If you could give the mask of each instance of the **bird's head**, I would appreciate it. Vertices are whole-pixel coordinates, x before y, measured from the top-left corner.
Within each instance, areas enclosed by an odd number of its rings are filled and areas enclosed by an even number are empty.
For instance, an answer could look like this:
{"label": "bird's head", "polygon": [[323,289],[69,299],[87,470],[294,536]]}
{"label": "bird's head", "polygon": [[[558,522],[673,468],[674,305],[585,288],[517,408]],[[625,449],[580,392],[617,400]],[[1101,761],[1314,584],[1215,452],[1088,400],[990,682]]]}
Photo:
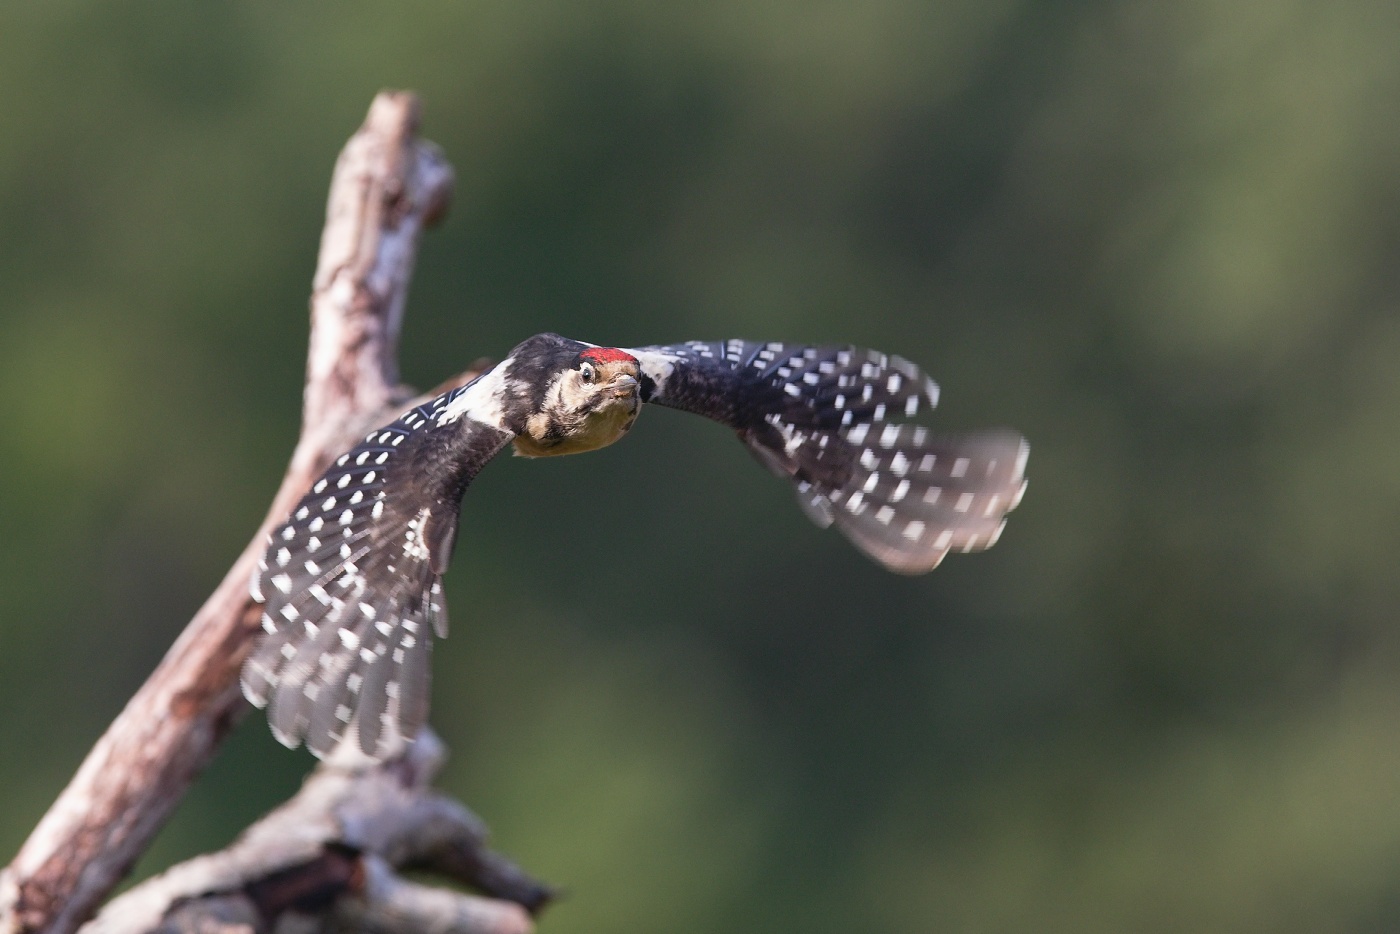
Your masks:
{"label": "bird's head", "polygon": [[585,346],[569,357],[556,357],[557,364],[539,401],[538,409],[525,421],[525,430],[516,437],[515,446],[517,453],[527,456],[551,456],[595,450],[617,440],[631,428],[640,410],[640,364],[634,356],[620,349]]}

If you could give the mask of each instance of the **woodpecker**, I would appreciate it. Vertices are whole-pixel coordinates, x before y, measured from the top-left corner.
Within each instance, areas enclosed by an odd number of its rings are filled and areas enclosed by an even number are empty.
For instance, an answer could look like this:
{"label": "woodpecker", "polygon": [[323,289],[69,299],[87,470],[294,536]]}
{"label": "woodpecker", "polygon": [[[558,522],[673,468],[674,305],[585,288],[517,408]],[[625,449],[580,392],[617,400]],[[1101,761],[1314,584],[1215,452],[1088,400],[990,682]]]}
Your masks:
{"label": "woodpecker", "polygon": [[894,572],[917,575],[935,568],[949,551],[976,551],[993,545],[1025,490],[1026,441],[1016,432],[998,429],[950,439],[908,421],[937,403],[938,387],[909,360],[848,346],[814,346],[729,340],[626,349],[602,347],[546,333],[524,340],[498,365],[373,432],[334,462],[269,540],[250,590],[264,606],[261,639],[242,670],[242,689],[254,706],[266,707],[273,734],[288,747],[304,743],[321,757],[352,733],[365,754],[379,758],[411,739],[427,718],[431,639],[448,634],[441,580],[452,553],[463,493],[484,465],[508,446],[527,458],[593,451],[617,441],[632,428],[644,403],[693,412],[727,425],[763,466],[792,484],[803,511],[821,527],[834,525],[867,555]]}

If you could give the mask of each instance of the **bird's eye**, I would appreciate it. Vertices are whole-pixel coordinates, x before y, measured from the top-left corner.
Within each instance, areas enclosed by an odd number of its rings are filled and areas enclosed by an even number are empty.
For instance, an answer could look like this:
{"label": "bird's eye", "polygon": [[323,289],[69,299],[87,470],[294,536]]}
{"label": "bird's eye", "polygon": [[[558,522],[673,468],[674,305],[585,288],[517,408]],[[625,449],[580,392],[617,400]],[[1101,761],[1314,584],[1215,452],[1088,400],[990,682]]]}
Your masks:
{"label": "bird's eye", "polygon": [[594,366],[590,363],[586,361],[580,365],[579,371],[584,382],[590,383],[594,381],[596,374]]}

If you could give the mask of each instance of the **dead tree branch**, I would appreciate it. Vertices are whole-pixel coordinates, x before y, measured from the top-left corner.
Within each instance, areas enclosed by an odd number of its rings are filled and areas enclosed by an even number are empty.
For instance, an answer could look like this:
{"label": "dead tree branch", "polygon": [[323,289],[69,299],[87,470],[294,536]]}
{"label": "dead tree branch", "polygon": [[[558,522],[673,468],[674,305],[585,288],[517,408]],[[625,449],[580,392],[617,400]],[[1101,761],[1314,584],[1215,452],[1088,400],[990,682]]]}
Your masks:
{"label": "dead tree branch", "polygon": [[[248,584],[270,527],[282,519],[329,462],[371,428],[413,404],[412,392],[398,384],[397,345],[419,235],[446,212],[452,188],[452,170],[436,147],[417,138],[418,104],[411,94],[385,92],[375,98],[365,122],[343,149],[335,167],[311,302],[311,330],[301,436],[266,518],[246,549],[149,678],[99,740],[68,785],[0,877],[0,934],[38,931],[68,934],[86,920],[137,860],[246,708],[236,681],[258,623],[261,609],[249,597]],[[396,904],[409,890],[389,886],[381,905]],[[375,882],[378,864],[368,864],[366,885]]]}
{"label": "dead tree branch", "polygon": [[[229,849],[180,864],[113,900],[80,934],[130,934],[143,931],[202,932],[240,927],[247,932],[296,926],[301,930],[455,934],[523,934],[532,928],[529,912],[546,902],[550,892],[485,847],[485,825],[462,805],[431,790],[431,782],[444,760],[444,747],[434,734],[427,730],[398,760],[376,765],[348,745],[319,766],[294,798],[252,826]],[[409,882],[395,873],[402,868],[430,870],[498,897],[480,898]]]}

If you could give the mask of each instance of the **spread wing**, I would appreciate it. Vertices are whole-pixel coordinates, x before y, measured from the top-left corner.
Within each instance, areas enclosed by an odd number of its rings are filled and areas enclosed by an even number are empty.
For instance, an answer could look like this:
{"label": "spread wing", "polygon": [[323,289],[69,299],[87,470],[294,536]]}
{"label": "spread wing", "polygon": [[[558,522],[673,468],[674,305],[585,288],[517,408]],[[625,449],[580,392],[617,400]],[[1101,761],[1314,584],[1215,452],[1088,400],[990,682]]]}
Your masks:
{"label": "spread wing", "polygon": [[700,414],[734,428],[749,450],[776,475],[790,479],[805,512],[820,526],[836,525],[857,547],[892,571],[913,574],[929,571],[951,550],[970,551],[991,547],[1002,532],[1005,514],[1017,505],[1024,490],[1028,445],[1020,434],[1005,430],[984,431],[960,437],[939,437],[920,425],[902,422],[937,404],[937,385],[906,359],[847,346],[813,346],[733,340],[646,347],[629,351],[641,361],[643,401]]}
{"label": "spread wing", "polygon": [[325,472],[283,525],[274,530],[252,585],[253,598],[264,602],[263,637],[242,670],[244,695],[258,707],[266,706],[273,733],[289,747],[304,742],[318,757],[330,751],[354,721],[360,745],[370,756],[390,747],[395,733],[411,739],[427,716],[431,635],[446,636],[447,619],[440,577],[450,558],[462,492],[479,470],[514,437],[510,433],[471,418],[472,383],[444,394],[370,434]]}

